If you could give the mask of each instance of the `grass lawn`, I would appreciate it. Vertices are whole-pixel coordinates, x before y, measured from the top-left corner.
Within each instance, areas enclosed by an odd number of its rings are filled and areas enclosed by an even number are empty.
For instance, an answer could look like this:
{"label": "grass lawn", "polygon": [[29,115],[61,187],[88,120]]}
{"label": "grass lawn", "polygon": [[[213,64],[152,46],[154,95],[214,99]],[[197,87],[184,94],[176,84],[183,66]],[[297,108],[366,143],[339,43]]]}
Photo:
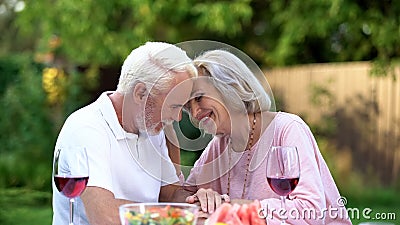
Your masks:
{"label": "grass lawn", "polygon": [[358,212],[359,212],[358,216],[355,210],[353,214],[354,216],[359,218],[356,218],[352,219],[352,224],[356,225],[362,222],[377,222],[386,223],[399,224],[400,218],[400,209],[398,208],[383,206],[373,206],[369,207],[360,207]]}
{"label": "grass lawn", "polygon": [[[348,204],[346,204],[347,211],[348,211],[354,225],[358,224],[362,222],[378,222],[385,223],[400,224],[400,199],[397,189],[370,188],[360,191],[356,192],[354,191],[346,193],[342,192],[346,198]],[[358,188],[353,190],[359,190]]]}
{"label": "grass lawn", "polygon": [[51,225],[52,219],[51,197],[51,193],[34,191],[30,190],[22,189],[0,189],[0,224],[9,225],[23,225],[27,224],[32,225]]}
{"label": "grass lawn", "polygon": [[52,211],[51,206],[45,205],[47,206],[35,206],[37,207],[29,206],[24,206],[12,208],[9,210],[1,208],[0,215],[0,224],[9,225],[23,225],[27,224],[32,225],[51,225],[52,219]]}

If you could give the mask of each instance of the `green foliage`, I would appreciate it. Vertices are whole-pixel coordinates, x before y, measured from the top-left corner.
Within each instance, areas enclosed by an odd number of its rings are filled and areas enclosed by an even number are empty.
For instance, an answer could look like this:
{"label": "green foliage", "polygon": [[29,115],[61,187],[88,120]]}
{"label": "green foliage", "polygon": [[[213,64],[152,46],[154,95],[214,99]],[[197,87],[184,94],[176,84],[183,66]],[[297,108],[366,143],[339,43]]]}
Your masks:
{"label": "green foliage", "polygon": [[[2,94],[0,100],[2,107],[0,114],[0,131],[3,135],[0,136],[0,143],[2,143],[0,163],[0,186],[29,186],[41,188],[49,186],[49,178],[51,175],[51,169],[46,169],[51,162],[51,155],[54,138],[51,122],[48,116],[51,112],[46,105],[46,96],[41,87],[41,67],[31,63],[27,57],[19,65],[18,70],[12,72],[12,76],[19,77],[13,82],[9,82],[3,95]],[[49,163],[46,166],[45,162]]]}
{"label": "green foliage", "polygon": [[[77,85],[77,80],[82,83],[82,79],[73,78],[80,75],[71,75],[69,80],[66,105],[56,106],[48,103],[46,94],[42,87],[42,76],[43,66],[32,62],[29,55],[21,55],[17,57],[10,57],[6,60],[0,62],[7,62],[8,68],[3,70],[2,76],[7,82],[2,83],[4,91],[0,96],[0,104],[3,108],[0,112],[0,142],[2,147],[0,149],[0,187],[28,187],[43,190],[49,190],[51,187],[50,183],[51,177],[53,149],[58,131],[66,115],[77,108],[77,104],[87,100],[81,93],[81,85]],[[0,69],[5,65],[0,63]]]}
{"label": "green foliage", "polygon": [[13,56],[15,57],[1,57],[0,60],[0,75],[1,73],[0,80],[0,97],[4,93],[7,87],[11,83],[15,82],[18,78],[19,73],[20,69],[20,65],[19,61],[22,61],[21,57]]}
{"label": "green foliage", "polygon": [[250,1],[234,1],[230,3],[222,1],[218,2],[209,3],[211,2],[200,3],[196,5],[192,9],[193,14],[198,17],[196,23],[199,28],[203,30],[207,30],[215,33],[219,35],[226,35],[229,37],[233,37],[242,31],[242,24],[249,24],[253,11],[249,4]]}
{"label": "green foliage", "polygon": [[400,22],[397,16],[400,12],[400,7],[392,2],[388,1],[377,1],[373,2],[365,1],[270,1],[269,7],[273,15],[270,25],[277,28],[277,33],[275,37],[274,46],[266,55],[267,62],[274,65],[283,65],[316,62],[371,60],[379,59],[388,62],[400,56],[399,51],[399,29]]}
{"label": "green foliage", "polygon": [[[250,21],[252,11],[247,1],[217,2],[199,3],[195,1],[184,0],[166,1],[161,0],[151,1],[138,0],[134,1],[110,1],[106,0],[96,1],[79,1],[61,0],[54,3],[48,0],[38,0],[34,2],[26,2],[26,8],[18,18],[21,29],[27,34],[31,34],[39,29],[41,34],[38,51],[47,51],[49,38],[56,34],[62,41],[59,53],[67,58],[70,62],[83,65],[95,63],[103,65],[110,65],[121,62],[131,50],[146,41],[153,40],[177,41],[186,36],[185,32],[199,30],[208,30],[223,35],[235,35],[241,31],[242,24]],[[34,24],[35,29],[27,24]],[[194,27],[187,23],[188,19]]]}
{"label": "green foliage", "polygon": [[0,189],[0,224],[15,225],[25,224],[36,225],[47,225],[51,224],[52,211],[51,206],[51,192],[44,192],[34,191],[27,189]]}
{"label": "green foliage", "polygon": [[58,51],[59,56],[67,63],[83,65],[119,65],[131,50],[146,41],[153,40],[165,41],[174,43],[196,39],[211,39],[221,41],[235,46],[247,53],[262,66],[273,67],[304,63],[373,60],[377,60],[388,66],[399,61],[400,56],[399,21],[400,6],[392,1],[357,1],[353,0],[343,1],[298,0],[284,1],[259,0],[209,1],[187,0],[175,0],[171,1],[157,0],[110,1],[106,0],[93,1],[59,0],[55,2],[50,0],[25,1],[25,8],[22,12],[5,14],[0,25],[6,27],[13,36],[7,35],[3,37],[5,45],[0,49],[11,49],[6,46],[17,35],[21,46],[32,46],[34,51],[46,52],[50,49],[49,40],[55,35],[61,38],[62,43]]}

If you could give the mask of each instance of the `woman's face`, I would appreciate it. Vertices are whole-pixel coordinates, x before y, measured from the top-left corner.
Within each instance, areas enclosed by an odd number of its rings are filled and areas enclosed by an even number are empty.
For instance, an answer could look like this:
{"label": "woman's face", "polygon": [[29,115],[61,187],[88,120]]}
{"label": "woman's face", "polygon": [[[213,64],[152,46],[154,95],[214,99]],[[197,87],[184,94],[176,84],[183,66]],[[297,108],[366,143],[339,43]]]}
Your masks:
{"label": "woman's face", "polygon": [[229,112],[227,108],[224,103],[220,92],[216,89],[208,76],[199,76],[194,82],[194,83],[191,95],[191,99],[186,105],[195,123],[198,123],[199,128],[204,130],[206,133],[210,133],[216,135],[222,135],[229,134],[231,125]]}

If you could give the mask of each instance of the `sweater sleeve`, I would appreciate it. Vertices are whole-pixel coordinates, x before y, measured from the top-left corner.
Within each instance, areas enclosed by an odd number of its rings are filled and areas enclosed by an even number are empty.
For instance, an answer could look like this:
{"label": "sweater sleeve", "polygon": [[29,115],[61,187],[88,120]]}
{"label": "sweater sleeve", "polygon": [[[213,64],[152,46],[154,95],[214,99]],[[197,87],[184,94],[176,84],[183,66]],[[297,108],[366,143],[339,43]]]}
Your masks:
{"label": "sweater sleeve", "polygon": [[290,195],[286,199],[286,209],[282,211],[281,206],[281,202],[279,198],[275,198],[265,199],[261,201],[268,224],[280,224],[280,217],[286,212],[284,216],[289,224],[323,224],[324,209],[327,207],[325,197],[323,181],[324,177],[321,176],[320,169],[321,165],[326,166],[325,161],[321,160],[318,147],[314,137],[309,128],[299,117],[293,115],[290,122],[286,123],[282,128],[278,129],[279,135],[275,135],[274,145],[296,146],[298,150],[300,163],[300,179],[298,185]]}
{"label": "sweater sleeve", "polygon": [[208,145],[195,163],[184,185],[187,190],[191,187],[190,191],[195,191],[200,188],[212,188],[213,190],[221,193],[221,186],[219,180],[223,173],[222,171],[226,171],[227,161],[223,158],[227,154],[221,154],[221,149],[225,149],[225,146],[220,144],[221,139],[215,137]]}
{"label": "sweater sleeve", "polygon": [[205,168],[204,168],[207,163],[207,159],[210,146],[210,143],[207,147],[196,161],[194,164],[193,168],[191,169],[187,179],[186,180],[184,186],[188,187],[189,186],[197,187],[196,188],[197,191],[198,186],[201,182],[200,183],[202,173]]}

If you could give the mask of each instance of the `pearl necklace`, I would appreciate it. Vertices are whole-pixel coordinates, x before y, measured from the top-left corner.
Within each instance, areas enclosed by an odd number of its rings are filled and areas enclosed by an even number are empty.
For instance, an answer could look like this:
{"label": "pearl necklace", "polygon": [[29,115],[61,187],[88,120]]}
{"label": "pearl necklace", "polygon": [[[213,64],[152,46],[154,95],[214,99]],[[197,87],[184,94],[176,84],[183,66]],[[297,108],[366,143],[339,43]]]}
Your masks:
{"label": "pearl necklace", "polygon": [[[244,199],[244,195],[245,195],[247,181],[250,163],[251,157],[251,148],[253,143],[254,137],[255,128],[256,122],[256,113],[253,113],[253,120],[252,129],[249,136],[249,142],[245,150],[248,154],[247,155],[247,161],[246,168],[245,177],[243,185],[243,189],[241,197],[241,199]],[[230,183],[231,165],[231,150],[232,149],[228,148],[229,156],[229,167],[228,178],[227,191],[227,195],[231,194],[230,193]],[[231,142],[230,140],[230,144],[231,146]]]}

